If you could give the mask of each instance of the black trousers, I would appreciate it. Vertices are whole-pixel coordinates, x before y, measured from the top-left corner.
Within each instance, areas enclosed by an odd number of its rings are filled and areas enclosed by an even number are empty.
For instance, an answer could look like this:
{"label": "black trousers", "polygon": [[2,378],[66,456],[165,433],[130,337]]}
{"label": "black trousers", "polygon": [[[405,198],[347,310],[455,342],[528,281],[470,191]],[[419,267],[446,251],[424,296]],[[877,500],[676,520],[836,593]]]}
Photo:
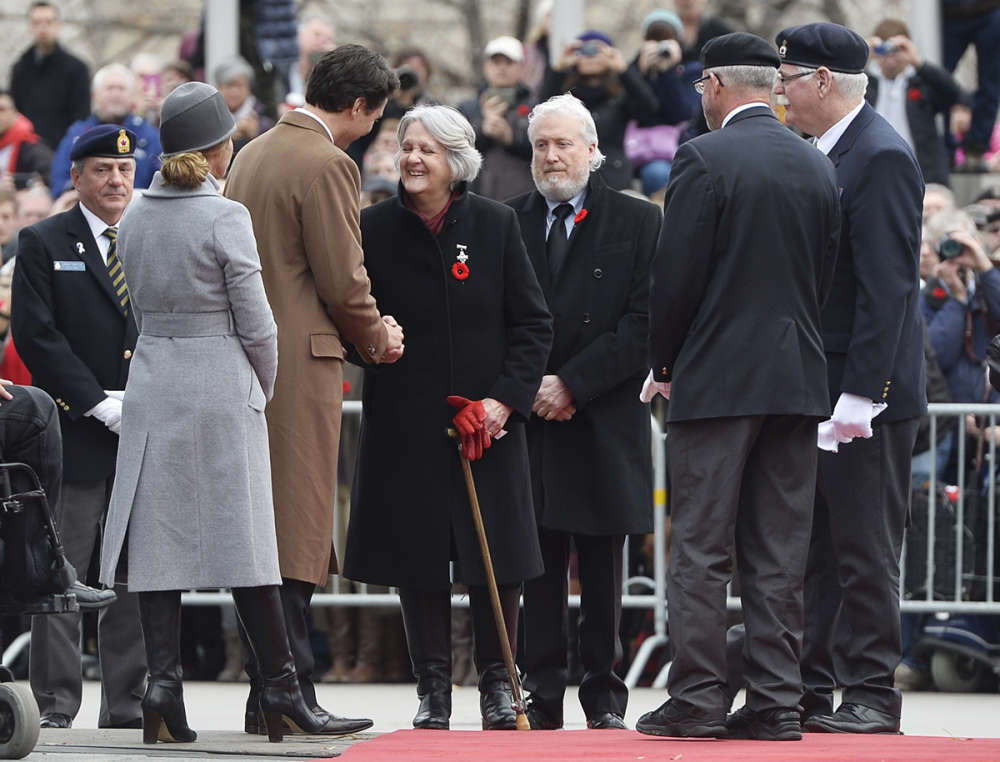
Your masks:
{"label": "black trousers", "polygon": [[675,653],[667,687],[672,698],[707,713],[723,716],[731,703],[727,687],[726,631],[726,585],[732,579],[731,554],[734,544],[741,583],[746,636],[743,654],[748,706],[755,711],[796,707],[802,694],[799,662],[803,625],[803,581],[808,547],[817,460],[816,419],[803,416],[747,416],[670,423],[668,431],[667,453],[671,487],[672,540],[667,585],[669,629]]}
{"label": "black trousers", "polygon": [[806,627],[803,648],[802,674],[805,687],[803,706],[811,711],[831,712],[835,686],[844,688],[843,701],[860,704],[899,717],[902,697],[893,686],[893,672],[900,659],[899,564],[909,500],[911,455],[917,432],[918,419],[873,425],[873,437],[841,445],[839,453],[820,453],[813,526],[805,586]]}
{"label": "black trousers", "polygon": [[521,664],[525,673],[524,686],[550,717],[561,721],[564,696],[568,678],[567,652],[568,638],[568,572],[571,538],[577,549],[581,597],[579,632],[579,652],[584,674],[579,690],[579,699],[587,718],[610,712],[623,717],[627,706],[628,690],[623,681],[614,671],[614,664],[623,656],[619,634],[624,536],[594,536],[568,533],[539,527],[539,536],[545,571],[541,577],[526,582],[524,586],[524,653]]}

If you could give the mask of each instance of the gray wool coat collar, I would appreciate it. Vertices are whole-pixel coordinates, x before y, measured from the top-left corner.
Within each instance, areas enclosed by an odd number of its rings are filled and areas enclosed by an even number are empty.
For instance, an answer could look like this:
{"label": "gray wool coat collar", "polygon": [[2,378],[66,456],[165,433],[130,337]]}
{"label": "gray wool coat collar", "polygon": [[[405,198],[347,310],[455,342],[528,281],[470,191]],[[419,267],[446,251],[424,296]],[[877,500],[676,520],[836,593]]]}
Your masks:
{"label": "gray wool coat collar", "polygon": [[220,194],[220,184],[210,173],[201,185],[195,188],[183,188],[173,185],[167,184],[159,170],[154,176],[148,189],[142,190],[142,195],[151,198],[176,198],[202,196],[215,196]]}

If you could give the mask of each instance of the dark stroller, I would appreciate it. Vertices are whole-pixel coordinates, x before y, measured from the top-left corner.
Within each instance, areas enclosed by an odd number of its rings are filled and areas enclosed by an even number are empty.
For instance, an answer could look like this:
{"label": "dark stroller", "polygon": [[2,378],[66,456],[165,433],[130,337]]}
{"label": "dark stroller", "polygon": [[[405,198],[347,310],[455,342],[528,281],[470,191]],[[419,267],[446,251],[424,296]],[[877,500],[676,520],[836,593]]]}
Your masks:
{"label": "dark stroller", "polygon": [[[60,540],[52,519],[46,494],[34,470],[23,463],[0,463],[0,615],[32,615],[77,612],[79,608],[75,594],[66,592],[74,581],[73,571],[66,563]],[[39,735],[39,710],[33,694],[27,686],[13,682],[13,673],[0,664],[0,759],[21,759],[33,750]]]}

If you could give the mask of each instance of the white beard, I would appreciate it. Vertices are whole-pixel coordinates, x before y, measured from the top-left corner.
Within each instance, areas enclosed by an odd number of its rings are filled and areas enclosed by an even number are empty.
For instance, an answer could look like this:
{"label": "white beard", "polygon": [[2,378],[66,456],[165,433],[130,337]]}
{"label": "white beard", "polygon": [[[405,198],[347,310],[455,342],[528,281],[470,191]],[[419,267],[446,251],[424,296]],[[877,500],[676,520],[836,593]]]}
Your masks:
{"label": "white beard", "polygon": [[532,165],[532,176],[538,191],[548,200],[555,202],[565,202],[576,196],[586,187],[589,180],[590,171],[589,166],[583,166],[578,174],[572,171],[567,172],[566,180],[550,180],[544,173],[540,172]]}

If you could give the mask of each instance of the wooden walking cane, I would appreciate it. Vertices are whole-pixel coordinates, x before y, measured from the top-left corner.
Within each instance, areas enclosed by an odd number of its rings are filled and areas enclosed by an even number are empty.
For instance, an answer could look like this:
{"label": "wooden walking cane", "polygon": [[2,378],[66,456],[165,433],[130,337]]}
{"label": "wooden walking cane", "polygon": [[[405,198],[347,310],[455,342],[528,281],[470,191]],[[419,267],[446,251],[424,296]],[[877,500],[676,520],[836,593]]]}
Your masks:
{"label": "wooden walking cane", "polygon": [[489,548],[470,463],[462,452],[460,436],[455,429],[448,428],[447,435],[457,441],[459,458],[461,462],[470,503],[473,520],[475,526],[487,579],[488,586],[496,626],[512,691],[513,704],[516,714],[517,730],[531,730],[530,723],[526,715],[521,684],[512,653],[500,600]]}

